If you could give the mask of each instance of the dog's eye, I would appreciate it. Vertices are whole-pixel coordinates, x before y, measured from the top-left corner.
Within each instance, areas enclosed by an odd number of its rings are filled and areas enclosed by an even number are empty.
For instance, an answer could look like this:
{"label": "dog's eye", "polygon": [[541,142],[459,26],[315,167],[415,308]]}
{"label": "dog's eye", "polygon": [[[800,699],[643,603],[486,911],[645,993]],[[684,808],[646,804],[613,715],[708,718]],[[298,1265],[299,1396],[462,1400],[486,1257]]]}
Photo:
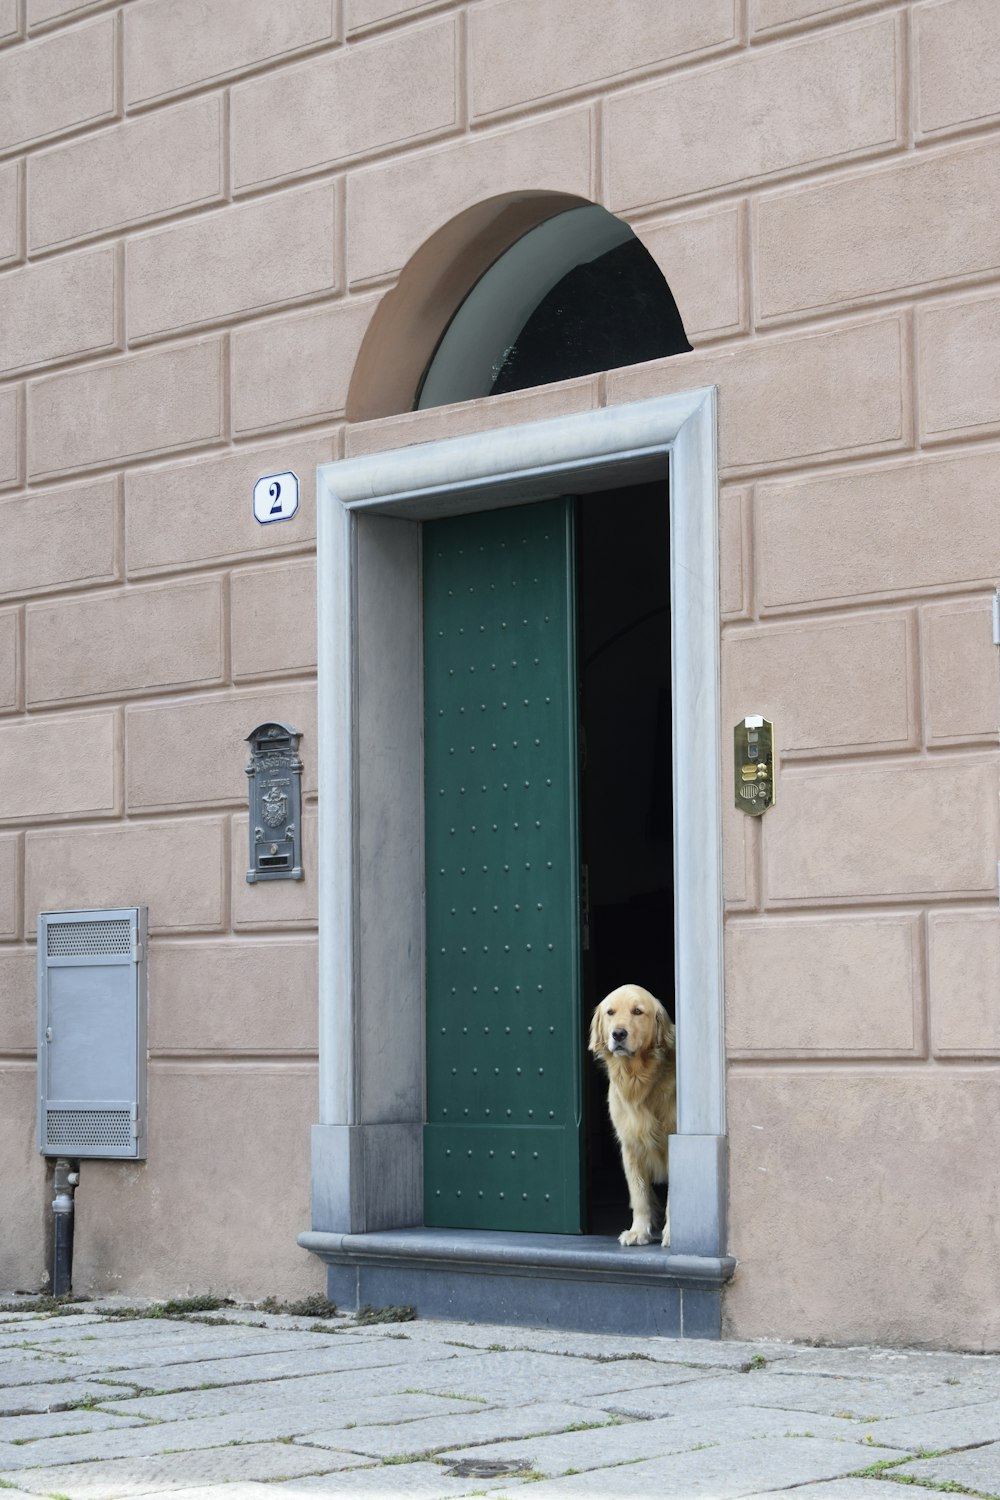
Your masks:
{"label": "dog's eye", "polygon": [[640,1007],[633,1007],[632,1014],[640,1017],[643,1013]]}

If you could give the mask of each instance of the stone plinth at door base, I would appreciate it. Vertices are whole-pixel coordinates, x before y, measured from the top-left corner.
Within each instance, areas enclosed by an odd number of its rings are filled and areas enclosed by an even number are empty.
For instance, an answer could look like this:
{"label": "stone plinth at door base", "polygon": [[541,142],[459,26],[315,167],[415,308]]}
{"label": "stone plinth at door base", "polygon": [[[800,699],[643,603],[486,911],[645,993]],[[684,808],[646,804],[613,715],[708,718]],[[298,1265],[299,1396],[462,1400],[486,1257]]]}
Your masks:
{"label": "stone plinth at door base", "polygon": [[719,1339],[722,1289],[735,1272],[735,1258],[673,1255],[658,1246],[622,1248],[614,1238],[412,1228],[364,1234],[345,1234],[311,1231],[300,1234],[298,1243],[328,1263],[328,1296],[346,1311],[364,1306],[411,1305],[420,1317],[610,1333]]}

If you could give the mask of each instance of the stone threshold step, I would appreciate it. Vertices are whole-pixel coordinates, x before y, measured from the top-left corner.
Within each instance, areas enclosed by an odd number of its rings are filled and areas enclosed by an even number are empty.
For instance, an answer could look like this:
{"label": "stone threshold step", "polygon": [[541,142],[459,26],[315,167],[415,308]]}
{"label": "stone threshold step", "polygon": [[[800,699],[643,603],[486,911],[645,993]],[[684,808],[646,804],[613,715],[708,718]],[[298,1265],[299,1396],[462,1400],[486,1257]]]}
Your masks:
{"label": "stone threshold step", "polygon": [[422,1317],[528,1325],[563,1330],[705,1338],[720,1338],[722,1288],[735,1272],[735,1258],[673,1254],[657,1246],[623,1248],[612,1237],[412,1228],[359,1234],[306,1231],[297,1240],[328,1265],[328,1296],[346,1309],[369,1305],[408,1304]]}

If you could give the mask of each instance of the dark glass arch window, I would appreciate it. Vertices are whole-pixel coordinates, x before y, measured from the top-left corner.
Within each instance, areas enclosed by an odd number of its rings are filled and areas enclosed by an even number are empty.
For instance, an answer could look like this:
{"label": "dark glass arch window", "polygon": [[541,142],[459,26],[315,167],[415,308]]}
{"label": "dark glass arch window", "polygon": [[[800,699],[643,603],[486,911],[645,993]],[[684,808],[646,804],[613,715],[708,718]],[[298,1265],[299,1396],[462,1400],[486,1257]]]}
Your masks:
{"label": "dark glass arch window", "polygon": [[691,347],[670,289],[652,257],[627,225],[599,206],[586,205],[555,215],[514,242],[479,279],[451,319],[423,375],[414,407],[421,409],[535,386],[688,351]]}

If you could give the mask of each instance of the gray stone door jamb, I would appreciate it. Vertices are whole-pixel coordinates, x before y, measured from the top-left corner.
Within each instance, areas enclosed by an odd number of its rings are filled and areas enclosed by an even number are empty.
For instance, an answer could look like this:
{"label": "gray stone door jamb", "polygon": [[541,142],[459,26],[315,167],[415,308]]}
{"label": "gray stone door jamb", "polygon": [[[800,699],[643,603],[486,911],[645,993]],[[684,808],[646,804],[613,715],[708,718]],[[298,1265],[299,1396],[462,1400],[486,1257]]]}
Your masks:
{"label": "gray stone door jamb", "polygon": [[722,934],[721,769],[716,391],[711,388],[325,464],[317,475],[319,687],[320,1122],[313,1132],[313,1231],[355,1234],[419,1224],[422,1216],[423,1024],[423,805],[419,523],[423,519],[663,478],[669,465],[671,557],[678,1131],[671,1144],[672,1253],[714,1257],[726,1254],[726,1188]]}

